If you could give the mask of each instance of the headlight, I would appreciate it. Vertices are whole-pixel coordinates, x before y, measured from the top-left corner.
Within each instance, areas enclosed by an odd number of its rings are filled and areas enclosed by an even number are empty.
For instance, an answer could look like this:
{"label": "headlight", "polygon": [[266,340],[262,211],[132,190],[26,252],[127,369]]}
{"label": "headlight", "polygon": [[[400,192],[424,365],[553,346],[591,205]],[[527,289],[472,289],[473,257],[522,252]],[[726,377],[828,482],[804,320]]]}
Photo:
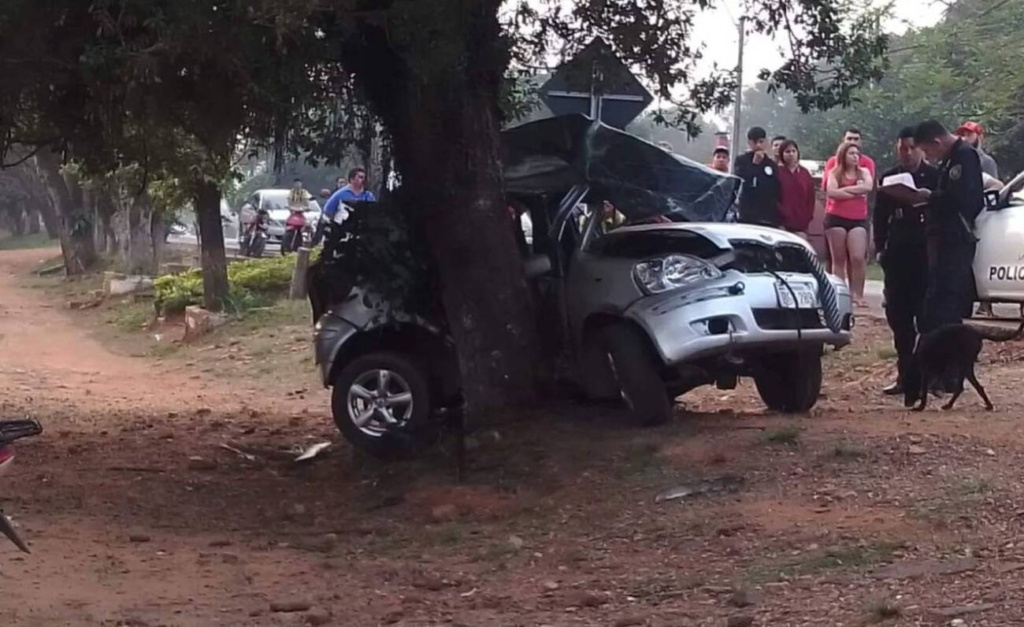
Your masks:
{"label": "headlight", "polygon": [[685,255],[672,255],[662,258],[643,261],[635,265],[633,271],[634,277],[639,286],[648,294],[657,294],[685,287],[708,280],[719,278],[723,275],[719,269],[705,261],[696,257]]}

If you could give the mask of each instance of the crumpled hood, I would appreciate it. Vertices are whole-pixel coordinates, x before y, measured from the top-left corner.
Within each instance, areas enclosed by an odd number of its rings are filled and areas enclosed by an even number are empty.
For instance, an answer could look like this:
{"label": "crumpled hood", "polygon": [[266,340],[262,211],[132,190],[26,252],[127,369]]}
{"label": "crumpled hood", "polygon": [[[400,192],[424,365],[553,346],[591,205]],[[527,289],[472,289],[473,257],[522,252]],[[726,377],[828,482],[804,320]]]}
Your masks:
{"label": "crumpled hood", "polygon": [[721,222],[734,202],[741,183],[739,178],[718,172],[681,156],[672,154],[640,138],[578,114],[550,118],[517,126],[502,133],[504,175],[507,191],[513,195],[563,194],[575,185],[588,185],[604,200],[609,200],[632,222],[663,215],[685,221]]}

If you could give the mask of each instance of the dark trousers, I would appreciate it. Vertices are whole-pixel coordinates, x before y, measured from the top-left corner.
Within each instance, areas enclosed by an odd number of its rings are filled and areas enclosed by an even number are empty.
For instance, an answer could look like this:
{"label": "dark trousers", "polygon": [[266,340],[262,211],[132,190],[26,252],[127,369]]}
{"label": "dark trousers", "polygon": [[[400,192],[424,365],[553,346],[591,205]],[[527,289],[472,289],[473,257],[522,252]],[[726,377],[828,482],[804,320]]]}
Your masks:
{"label": "dark trousers", "polygon": [[929,273],[922,320],[919,330],[923,334],[948,324],[961,323],[965,315],[969,315],[974,298],[973,264],[977,243],[966,241],[966,236],[941,234],[929,236],[928,244]]}
{"label": "dark trousers", "polygon": [[915,236],[901,237],[891,237],[882,258],[884,274],[885,306],[886,319],[893,335],[894,347],[897,353],[899,380],[903,381],[903,374],[913,354],[923,311],[928,277],[928,261],[926,243],[923,233]]}

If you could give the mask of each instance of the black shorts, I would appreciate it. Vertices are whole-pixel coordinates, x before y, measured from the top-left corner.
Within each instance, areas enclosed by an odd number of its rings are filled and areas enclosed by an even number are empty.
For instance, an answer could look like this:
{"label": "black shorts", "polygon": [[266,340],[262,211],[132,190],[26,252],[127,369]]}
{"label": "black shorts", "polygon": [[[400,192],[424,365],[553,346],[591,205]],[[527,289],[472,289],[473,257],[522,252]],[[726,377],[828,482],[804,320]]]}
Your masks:
{"label": "black shorts", "polygon": [[867,219],[859,220],[855,220],[846,218],[832,214],[826,214],[823,224],[824,229],[842,228],[848,232],[858,228],[863,228],[867,231],[868,223]]}

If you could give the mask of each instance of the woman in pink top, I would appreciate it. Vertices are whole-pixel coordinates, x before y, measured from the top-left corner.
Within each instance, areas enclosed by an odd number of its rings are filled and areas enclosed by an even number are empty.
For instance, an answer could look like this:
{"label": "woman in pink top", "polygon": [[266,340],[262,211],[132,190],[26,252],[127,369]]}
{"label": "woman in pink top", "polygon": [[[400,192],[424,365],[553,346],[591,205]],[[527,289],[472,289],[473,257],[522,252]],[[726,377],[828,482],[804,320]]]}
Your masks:
{"label": "woman in pink top", "polygon": [[868,169],[860,165],[860,151],[857,145],[846,141],[839,148],[836,155],[836,166],[827,174],[826,189],[826,214],[824,222],[825,233],[831,256],[832,272],[849,282],[855,306],[865,307],[864,292],[866,271],[868,203],[866,198],[873,188],[873,177]]}

